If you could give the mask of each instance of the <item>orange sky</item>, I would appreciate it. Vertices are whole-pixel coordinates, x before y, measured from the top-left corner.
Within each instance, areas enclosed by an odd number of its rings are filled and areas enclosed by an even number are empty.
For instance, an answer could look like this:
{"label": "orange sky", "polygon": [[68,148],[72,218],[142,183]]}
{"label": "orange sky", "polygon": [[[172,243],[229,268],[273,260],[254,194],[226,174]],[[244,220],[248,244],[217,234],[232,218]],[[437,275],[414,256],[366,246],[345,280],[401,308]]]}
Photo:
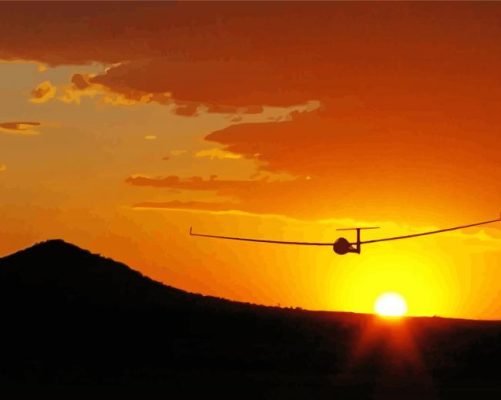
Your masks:
{"label": "orange sky", "polygon": [[398,291],[407,298],[410,314],[501,319],[501,229],[494,225],[424,238],[367,246],[361,255],[337,256],[328,248],[295,248],[190,238],[187,234],[190,225],[202,232],[293,240],[329,241],[337,238],[336,228],[362,224],[379,225],[383,229],[367,232],[367,238],[408,233],[496,218],[501,208],[500,84],[501,56],[501,6],[495,3],[157,3],[0,3],[0,256],[44,239],[58,237],[125,262],[156,279],[190,291],[257,303],[319,309],[369,312],[381,291]]}

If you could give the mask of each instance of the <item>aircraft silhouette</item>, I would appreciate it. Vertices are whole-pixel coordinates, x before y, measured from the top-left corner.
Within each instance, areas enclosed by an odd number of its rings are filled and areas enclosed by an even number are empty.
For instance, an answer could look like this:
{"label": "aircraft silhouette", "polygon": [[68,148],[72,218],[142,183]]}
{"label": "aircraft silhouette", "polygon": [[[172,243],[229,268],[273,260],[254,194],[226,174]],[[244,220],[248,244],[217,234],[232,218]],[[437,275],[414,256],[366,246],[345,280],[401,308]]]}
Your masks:
{"label": "aircraft silhouette", "polygon": [[334,242],[311,242],[291,241],[271,240],[267,239],[249,238],[214,235],[206,234],[194,233],[191,226],[189,233],[192,236],[221,239],[274,244],[287,245],[318,246],[332,246],[334,252],[339,255],[344,255],[348,253],[352,253],[361,254],[361,245],[380,242],[404,239],[411,238],[467,228],[501,221],[501,213],[500,218],[492,220],[475,223],[437,230],[413,234],[391,237],[382,238],[364,241],[361,240],[361,230],[376,229],[380,227],[360,227],[336,229],[339,231],[347,231],[356,230],[356,242],[351,242],[344,237],[340,237]]}

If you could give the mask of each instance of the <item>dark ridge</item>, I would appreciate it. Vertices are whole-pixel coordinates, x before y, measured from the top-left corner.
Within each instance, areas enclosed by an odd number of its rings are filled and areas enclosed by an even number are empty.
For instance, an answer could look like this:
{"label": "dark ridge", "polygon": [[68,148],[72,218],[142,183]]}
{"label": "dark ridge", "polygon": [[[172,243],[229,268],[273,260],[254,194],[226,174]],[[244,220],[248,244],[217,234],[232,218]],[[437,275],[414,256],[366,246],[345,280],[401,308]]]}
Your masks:
{"label": "dark ridge", "polygon": [[15,299],[23,304],[37,292],[38,300],[32,307],[47,302],[56,302],[56,308],[63,305],[84,306],[94,306],[100,308],[140,308],[146,305],[167,306],[173,302],[195,300],[194,296],[180,290],[165,286],[147,277],[123,264],[94,254],[62,240],[56,239],[36,244],[31,247],[0,259],[0,297],[9,296],[11,301]]}
{"label": "dark ridge", "polygon": [[87,396],[104,393],[147,395],[151,392],[173,398],[194,398],[209,397],[249,399],[414,398],[454,398],[467,396],[498,397],[501,393],[501,367],[497,361],[501,355],[501,323],[433,318],[409,318],[399,322],[382,321],[370,315],[308,311],[257,306],[193,294],[160,284],[123,264],[91,253],[61,240],[50,240],[0,259],[0,391],[19,393],[29,391],[35,396],[55,390],[73,394],[82,392]]}
{"label": "dark ridge", "polygon": [[[46,292],[38,299],[37,304],[43,303],[51,292],[52,296],[57,292],[67,292],[58,304],[67,304],[77,299],[86,302],[85,306],[95,305],[99,308],[120,307],[129,309],[142,308],[146,305],[160,307],[186,307],[191,306],[210,307],[217,311],[222,309],[227,310],[259,309],[271,311],[288,311],[277,307],[272,307],[234,301],[191,293],[163,284],[146,276],[124,264],[91,252],[61,239],[52,239],[37,244],[0,259],[0,287],[5,286],[0,298],[7,293],[22,298],[29,298],[37,289]],[[348,316],[354,313],[328,313]],[[11,293],[9,287],[16,287],[15,293]]]}

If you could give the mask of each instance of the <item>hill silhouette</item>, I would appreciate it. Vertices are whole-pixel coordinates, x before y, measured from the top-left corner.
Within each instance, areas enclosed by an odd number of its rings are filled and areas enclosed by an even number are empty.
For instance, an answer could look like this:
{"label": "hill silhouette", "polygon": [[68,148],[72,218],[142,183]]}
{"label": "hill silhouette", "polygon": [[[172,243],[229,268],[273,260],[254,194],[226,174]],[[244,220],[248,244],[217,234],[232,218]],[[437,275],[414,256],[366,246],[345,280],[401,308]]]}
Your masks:
{"label": "hill silhouette", "polygon": [[0,391],[25,392],[64,391],[74,393],[159,393],[176,398],[195,398],[215,395],[225,398],[291,399],[328,398],[454,398],[460,395],[501,395],[501,368],[497,360],[501,354],[501,323],[433,318],[407,318],[401,321],[384,321],[370,315],[309,311],[252,305],[193,294],[161,284],[122,264],[96,255],[60,240],[51,240],[0,259]]}

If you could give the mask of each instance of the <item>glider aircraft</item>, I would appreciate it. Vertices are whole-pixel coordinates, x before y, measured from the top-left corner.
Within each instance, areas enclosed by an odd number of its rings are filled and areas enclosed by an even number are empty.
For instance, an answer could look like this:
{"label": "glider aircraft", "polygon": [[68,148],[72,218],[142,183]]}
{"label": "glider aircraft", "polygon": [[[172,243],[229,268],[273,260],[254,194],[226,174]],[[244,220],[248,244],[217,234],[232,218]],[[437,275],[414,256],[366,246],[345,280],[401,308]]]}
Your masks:
{"label": "glider aircraft", "polygon": [[313,246],[332,246],[334,252],[339,255],[344,255],[348,253],[353,253],[360,254],[362,245],[381,242],[411,238],[467,228],[501,221],[501,213],[498,219],[463,225],[454,227],[419,233],[399,236],[382,238],[371,240],[361,241],[361,230],[376,229],[380,227],[360,227],[336,229],[339,231],[356,231],[356,242],[351,242],[344,237],[340,237],[334,242],[313,242],[291,241],[272,240],[268,239],[250,238],[226,236],[196,233],[190,228],[189,234],[193,236],[220,239],[232,240],[273,244],[288,245]]}

